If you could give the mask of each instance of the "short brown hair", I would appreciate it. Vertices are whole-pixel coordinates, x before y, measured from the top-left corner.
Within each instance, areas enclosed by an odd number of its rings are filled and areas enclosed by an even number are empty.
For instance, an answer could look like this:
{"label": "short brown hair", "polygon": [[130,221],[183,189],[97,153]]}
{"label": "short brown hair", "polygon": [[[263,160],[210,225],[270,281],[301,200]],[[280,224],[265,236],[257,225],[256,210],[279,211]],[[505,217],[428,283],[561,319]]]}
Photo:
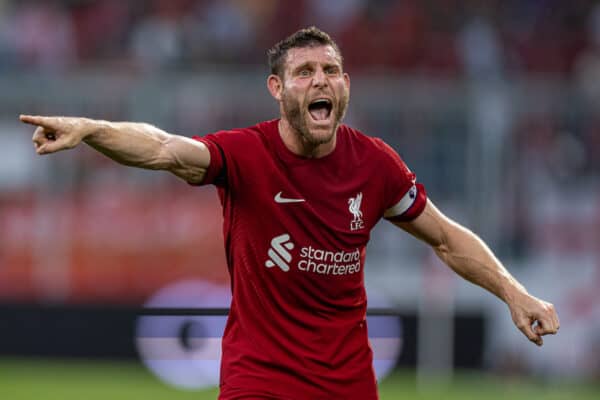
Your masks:
{"label": "short brown hair", "polygon": [[267,51],[268,60],[271,73],[279,76],[283,76],[283,68],[288,50],[294,48],[299,48],[323,46],[331,45],[339,56],[341,63],[343,60],[342,55],[338,46],[328,34],[313,26],[307,28],[301,29],[279,42]]}

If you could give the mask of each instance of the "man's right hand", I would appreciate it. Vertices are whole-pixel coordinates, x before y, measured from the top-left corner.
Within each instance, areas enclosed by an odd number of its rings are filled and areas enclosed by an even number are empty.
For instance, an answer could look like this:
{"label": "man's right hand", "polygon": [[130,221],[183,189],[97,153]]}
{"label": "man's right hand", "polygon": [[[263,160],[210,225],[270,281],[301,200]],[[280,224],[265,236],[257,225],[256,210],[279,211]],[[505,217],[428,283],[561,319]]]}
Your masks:
{"label": "man's right hand", "polygon": [[210,153],[206,145],[196,140],[177,135],[170,134],[152,125],[146,123],[126,122],[114,122],[75,117],[53,117],[21,115],[20,120],[25,123],[37,126],[32,139],[37,153],[41,155],[73,148],[83,141],[110,158],[124,165],[156,170],[166,170],[192,184],[201,184],[210,162]]}
{"label": "man's right hand", "polygon": [[21,115],[20,119],[22,122],[37,126],[32,138],[37,154],[43,155],[75,147],[88,135],[93,131],[92,120],[86,118],[70,117],[49,117],[41,116]]}

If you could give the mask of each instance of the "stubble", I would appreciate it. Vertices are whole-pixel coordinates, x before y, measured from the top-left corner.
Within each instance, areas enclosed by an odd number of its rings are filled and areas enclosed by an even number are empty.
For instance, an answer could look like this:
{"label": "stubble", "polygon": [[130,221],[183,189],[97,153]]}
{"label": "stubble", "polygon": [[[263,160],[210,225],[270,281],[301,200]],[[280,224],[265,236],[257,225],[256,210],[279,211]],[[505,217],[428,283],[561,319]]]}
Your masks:
{"label": "stubble", "polygon": [[349,100],[349,92],[344,90],[340,99],[334,98],[335,106],[332,111],[334,114],[332,128],[328,135],[322,137],[318,137],[311,133],[310,129],[307,124],[307,120],[310,118],[308,108],[308,104],[302,103],[292,96],[285,90],[282,92],[282,101],[283,111],[287,120],[295,132],[300,135],[302,140],[312,146],[317,146],[329,142],[333,136],[344,117],[346,112]]}

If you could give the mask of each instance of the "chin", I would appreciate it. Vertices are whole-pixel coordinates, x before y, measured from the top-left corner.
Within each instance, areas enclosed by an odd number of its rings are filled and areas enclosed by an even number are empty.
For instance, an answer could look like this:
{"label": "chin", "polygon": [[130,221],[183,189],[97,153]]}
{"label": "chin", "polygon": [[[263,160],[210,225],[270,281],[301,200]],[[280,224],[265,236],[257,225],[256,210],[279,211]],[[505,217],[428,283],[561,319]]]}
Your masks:
{"label": "chin", "polygon": [[322,144],[330,142],[332,140],[337,129],[338,124],[331,123],[325,126],[314,126],[314,124],[309,124],[307,134],[305,138],[312,144]]}
{"label": "chin", "polygon": [[318,130],[310,130],[310,136],[309,141],[314,144],[322,144],[330,142],[333,138],[334,136],[334,132],[332,129],[325,131],[324,131],[320,129]]}

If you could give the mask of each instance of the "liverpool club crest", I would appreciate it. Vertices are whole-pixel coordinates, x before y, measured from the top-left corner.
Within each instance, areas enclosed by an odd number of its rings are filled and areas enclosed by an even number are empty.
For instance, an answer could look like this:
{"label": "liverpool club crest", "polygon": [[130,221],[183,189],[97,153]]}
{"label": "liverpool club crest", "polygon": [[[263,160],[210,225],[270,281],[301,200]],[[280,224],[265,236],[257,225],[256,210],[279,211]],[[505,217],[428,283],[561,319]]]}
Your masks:
{"label": "liverpool club crest", "polygon": [[350,223],[350,227],[352,231],[355,231],[364,228],[364,222],[362,218],[363,215],[361,209],[361,204],[363,195],[361,191],[355,197],[348,199],[349,210],[353,217]]}

